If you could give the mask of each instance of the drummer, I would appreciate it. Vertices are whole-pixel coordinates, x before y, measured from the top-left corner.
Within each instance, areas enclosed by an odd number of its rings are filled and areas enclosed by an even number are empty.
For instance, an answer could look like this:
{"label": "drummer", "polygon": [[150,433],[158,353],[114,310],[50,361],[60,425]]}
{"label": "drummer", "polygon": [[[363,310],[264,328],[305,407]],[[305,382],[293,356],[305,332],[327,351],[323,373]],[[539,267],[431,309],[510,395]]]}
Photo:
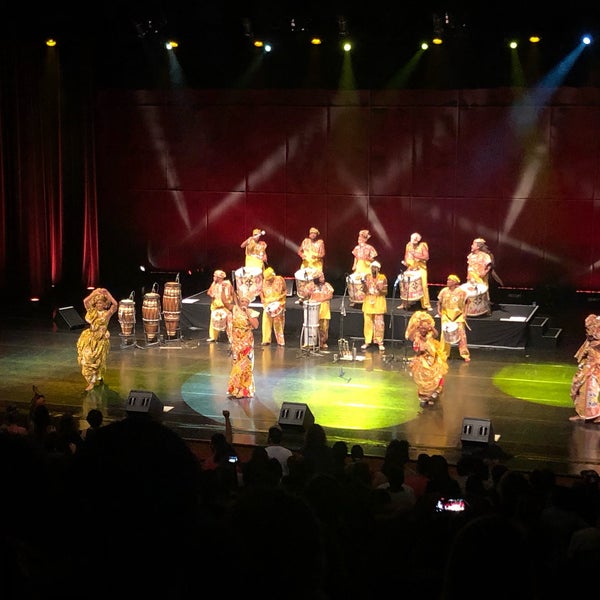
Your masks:
{"label": "drummer", "polygon": [[354,259],[352,267],[352,274],[366,275],[371,273],[371,264],[378,255],[378,254],[374,247],[367,243],[371,236],[369,230],[359,230],[357,244],[352,251]]}
{"label": "drummer", "polygon": [[471,285],[476,287],[479,284],[483,284],[486,290],[485,294],[489,305],[489,275],[493,268],[494,259],[486,244],[486,240],[482,238],[477,238],[472,241],[470,252],[467,257],[467,282]]}
{"label": "drummer", "polygon": [[231,313],[226,307],[223,301],[223,296],[229,303],[233,303],[233,287],[232,282],[226,279],[226,273],[219,269],[214,271],[213,276],[213,281],[208,289],[207,294],[211,299],[210,311],[211,315],[209,327],[209,336],[206,341],[209,342],[217,342],[219,334],[223,329],[218,329],[214,326],[225,316],[225,330],[230,344],[231,342],[231,330],[232,326]]}
{"label": "drummer", "polygon": [[267,265],[267,254],[266,250],[267,246],[266,242],[259,239],[265,235],[265,231],[257,228],[252,230],[252,235],[241,243],[240,247],[245,250],[245,267],[250,268],[258,268],[262,273]]}
{"label": "drummer", "polygon": [[308,296],[308,302],[319,302],[319,320],[318,324],[319,334],[319,343],[320,349],[328,349],[327,341],[330,321],[331,317],[330,308],[330,301],[334,294],[334,288],[325,279],[323,272],[316,273],[314,281],[309,284],[306,289]]}
{"label": "drummer", "polygon": [[[428,289],[427,264],[429,257],[429,251],[427,242],[423,241],[421,234],[415,232],[411,234],[409,241],[405,247],[404,257],[402,264],[406,267],[406,271],[420,273],[423,294],[420,300],[422,309],[429,311],[433,310],[431,304]],[[397,309],[402,310],[406,308],[406,303],[403,302]]]}
{"label": "drummer", "polygon": [[284,277],[277,275],[272,267],[267,267],[264,272],[264,276],[260,298],[263,306],[262,325],[262,345],[265,346],[271,343],[272,333],[274,330],[276,341],[279,346],[285,346],[284,330],[285,322],[285,307],[287,295],[287,289]]}
{"label": "drummer", "polygon": [[325,246],[324,242],[320,237],[320,231],[315,227],[310,227],[308,236],[302,242],[297,253],[301,260],[300,270],[305,269],[313,269],[315,273],[323,271],[323,259],[325,255]]}
{"label": "drummer", "polygon": [[451,348],[451,343],[445,334],[449,324],[454,323],[457,327],[457,342],[459,353],[466,363],[470,362],[470,353],[467,345],[466,330],[466,317],[469,298],[466,291],[459,286],[460,280],[457,275],[452,274],[447,277],[447,286],[440,291],[437,298],[438,308],[438,313],[441,319],[441,327],[440,342],[443,346],[446,357],[450,358]]}

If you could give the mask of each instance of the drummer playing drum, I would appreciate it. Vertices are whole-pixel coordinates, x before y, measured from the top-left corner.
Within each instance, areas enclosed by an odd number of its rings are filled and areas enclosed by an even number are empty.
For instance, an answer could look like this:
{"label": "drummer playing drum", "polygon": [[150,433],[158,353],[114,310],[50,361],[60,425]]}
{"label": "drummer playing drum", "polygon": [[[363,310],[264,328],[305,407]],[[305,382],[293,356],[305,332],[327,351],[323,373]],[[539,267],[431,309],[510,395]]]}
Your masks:
{"label": "drummer playing drum", "polygon": [[231,344],[231,330],[232,324],[230,311],[224,306],[223,297],[229,302],[233,302],[233,286],[231,282],[226,279],[226,273],[219,269],[214,271],[213,276],[213,280],[206,294],[211,298],[210,312],[211,310],[211,317],[209,327],[209,336],[206,341],[209,342],[216,342],[220,331],[226,331],[227,337]]}
{"label": "drummer playing drum", "polygon": [[267,246],[266,242],[260,240],[261,237],[265,235],[265,231],[257,228],[252,231],[252,235],[241,243],[240,247],[245,250],[245,267],[251,267],[259,268],[263,271],[267,263],[267,254],[266,250]]}
{"label": "drummer playing drum", "polygon": [[[438,310],[441,320],[441,327],[440,342],[444,347],[444,351],[447,357],[450,358],[451,347],[452,343],[457,343],[460,356],[467,362],[471,361],[466,336],[466,317],[469,298],[466,291],[459,286],[460,280],[457,275],[452,274],[447,277],[447,286],[442,289],[438,295]],[[446,332],[449,324],[456,324],[456,330],[452,331],[452,341],[448,340]]]}
{"label": "drummer playing drum", "polygon": [[302,241],[297,253],[301,260],[300,270],[305,269],[314,269],[315,272],[323,272],[323,259],[325,255],[325,245],[323,240],[319,238],[320,234],[318,229],[314,227],[310,227],[308,236]]}
{"label": "drummer playing drum", "polygon": [[329,325],[331,317],[330,308],[330,301],[333,297],[334,293],[334,289],[325,279],[323,272],[316,273],[314,281],[309,284],[306,289],[308,296],[310,302],[319,302],[318,326],[319,330],[319,345],[321,349],[328,349],[327,341],[328,337]]}
{"label": "drummer playing drum", "polygon": [[[428,289],[427,264],[429,257],[429,251],[428,244],[422,240],[422,236],[417,232],[411,234],[409,242],[406,244],[404,256],[402,263],[406,268],[405,277],[414,274],[420,279],[422,295],[420,297],[421,306],[423,310],[432,311]],[[402,297],[403,303],[397,308],[400,310],[406,309],[410,299]]]}
{"label": "drummer playing drum", "polygon": [[271,344],[272,331],[274,331],[276,340],[279,346],[285,346],[284,330],[285,322],[285,307],[287,295],[287,290],[285,279],[281,276],[277,275],[272,267],[268,267],[264,272],[264,278],[260,296],[263,307],[262,326],[262,346]]}

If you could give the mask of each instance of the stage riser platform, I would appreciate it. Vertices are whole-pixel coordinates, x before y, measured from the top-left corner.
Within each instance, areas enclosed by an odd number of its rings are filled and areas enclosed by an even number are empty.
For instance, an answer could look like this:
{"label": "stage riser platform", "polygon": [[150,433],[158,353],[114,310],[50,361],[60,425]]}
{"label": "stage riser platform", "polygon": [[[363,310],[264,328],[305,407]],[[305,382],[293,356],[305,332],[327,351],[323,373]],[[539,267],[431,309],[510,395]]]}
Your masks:
{"label": "stage riser platform", "polygon": [[[514,349],[524,349],[530,342],[529,324],[538,308],[534,305],[499,304],[493,305],[491,316],[469,317],[468,322],[470,329],[467,334],[469,346]],[[331,317],[329,333],[330,342],[341,338],[363,338],[363,317],[360,305],[351,306],[347,297],[334,297],[331,302]],[[181,314],[181,328],[207,332],[210,318],[210,297],[201,294],[184,299]],[[385,335],[386,340],[404,340],[404,334],[408,321],[415,310],[397,310],[393,307],[399,300],[389,298],[388,304],[389,313],[385,315],[386,330]],[[285,332],[287,344],[299,343],[304,322],[304,311],[303,306],[295,303],[296,298],[292,296],[287,298]],[[261,304],[252,304],[256,310],[262,311]],[[440,327],[439,317],[434,317],[439,331]]]}

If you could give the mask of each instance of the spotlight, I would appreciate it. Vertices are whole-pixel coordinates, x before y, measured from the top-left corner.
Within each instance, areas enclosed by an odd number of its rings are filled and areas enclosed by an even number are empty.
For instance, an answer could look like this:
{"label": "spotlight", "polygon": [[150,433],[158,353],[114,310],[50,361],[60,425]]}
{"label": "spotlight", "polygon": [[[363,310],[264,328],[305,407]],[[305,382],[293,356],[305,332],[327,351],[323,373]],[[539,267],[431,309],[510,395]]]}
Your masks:
{"label": "spotlight", "polygon": [[592,40],[591,36],[588,35],[584,35],[581,40],[584,45],[588,45],[591,44]]}
{"label": "spotlight", "polygon": [[518,47],[518,42],[515,40],[511,40],[508,45],[509,45],[509,48],[514,50],[515,49]]}
{"label": "spotlight", "polygon": [[532,43],[538,43],[542,40],[541,39],[538,35],[531,35],[529,38],[529,42]]}
{"label": "spotlight", "polygon": [[427,50],[429,48],[429,44],[426,42],[422,42],[421,45],[421,49],[423,50]]}
{"label": "spotlight", "polygon": [[312,37],[311,41],[309,42],[313,45],[321,45],[322,43],[322,42],[321,38],[317,37]]}
{"label": "spotlight", "polygon": [[179,46],[178,42],[173,40],[170,40],[165,43],[165,46],[168,51],[169,50],[176,48]]}
{"label": "spotlight", "polygon": [[352,48],[352,44],[349,42],[344,42],[342,47],[345,52],[350,52]]}
{"label": "spotlight", "polygon": [[435,37],[432,39],[432,43],[435,45],[440,45],[444,42],[443,41],[441,37]]}
{"label": "spotlight", "polygon": [[48,38],[45,42],[45,44],[49,47],[55,47],[57,44],[56,40],[52,38]]}

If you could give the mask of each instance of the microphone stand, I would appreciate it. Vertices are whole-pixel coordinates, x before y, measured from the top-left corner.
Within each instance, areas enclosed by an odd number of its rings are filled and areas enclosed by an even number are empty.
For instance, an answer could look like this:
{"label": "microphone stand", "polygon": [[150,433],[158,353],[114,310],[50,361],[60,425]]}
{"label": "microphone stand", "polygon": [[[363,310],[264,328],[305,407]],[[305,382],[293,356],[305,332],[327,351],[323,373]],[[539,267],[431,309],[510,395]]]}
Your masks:
{"label": "microphone stand", "polygon": [[[405,367],[409,360],[407,356],[407,342],[405,338],[405,334],[407,326],[406,308],[405,308],[402,315],[403,321],[403,333],[401,341],[403,348],[403,355],[402,359],[403,367]],[[396,282],[399,289],[399,296],[402,302],[403,299],[401,295],[402,291],[402,285],[404,281],[404,271],[402,271],[398,274]],[[395,283],[394,290],[396,286]]]}
{"label": "microphone stand", "polygon": [[344,338],[343,332],[344,328],[344,320],[346,316],[346,310],[345,301],[348,288],[348,273],[345,276],[345,286],[340,307],[340,332],[338,342],[339,355],[339,359],[347,359],[355,355],[350,351],[348,343]]}

